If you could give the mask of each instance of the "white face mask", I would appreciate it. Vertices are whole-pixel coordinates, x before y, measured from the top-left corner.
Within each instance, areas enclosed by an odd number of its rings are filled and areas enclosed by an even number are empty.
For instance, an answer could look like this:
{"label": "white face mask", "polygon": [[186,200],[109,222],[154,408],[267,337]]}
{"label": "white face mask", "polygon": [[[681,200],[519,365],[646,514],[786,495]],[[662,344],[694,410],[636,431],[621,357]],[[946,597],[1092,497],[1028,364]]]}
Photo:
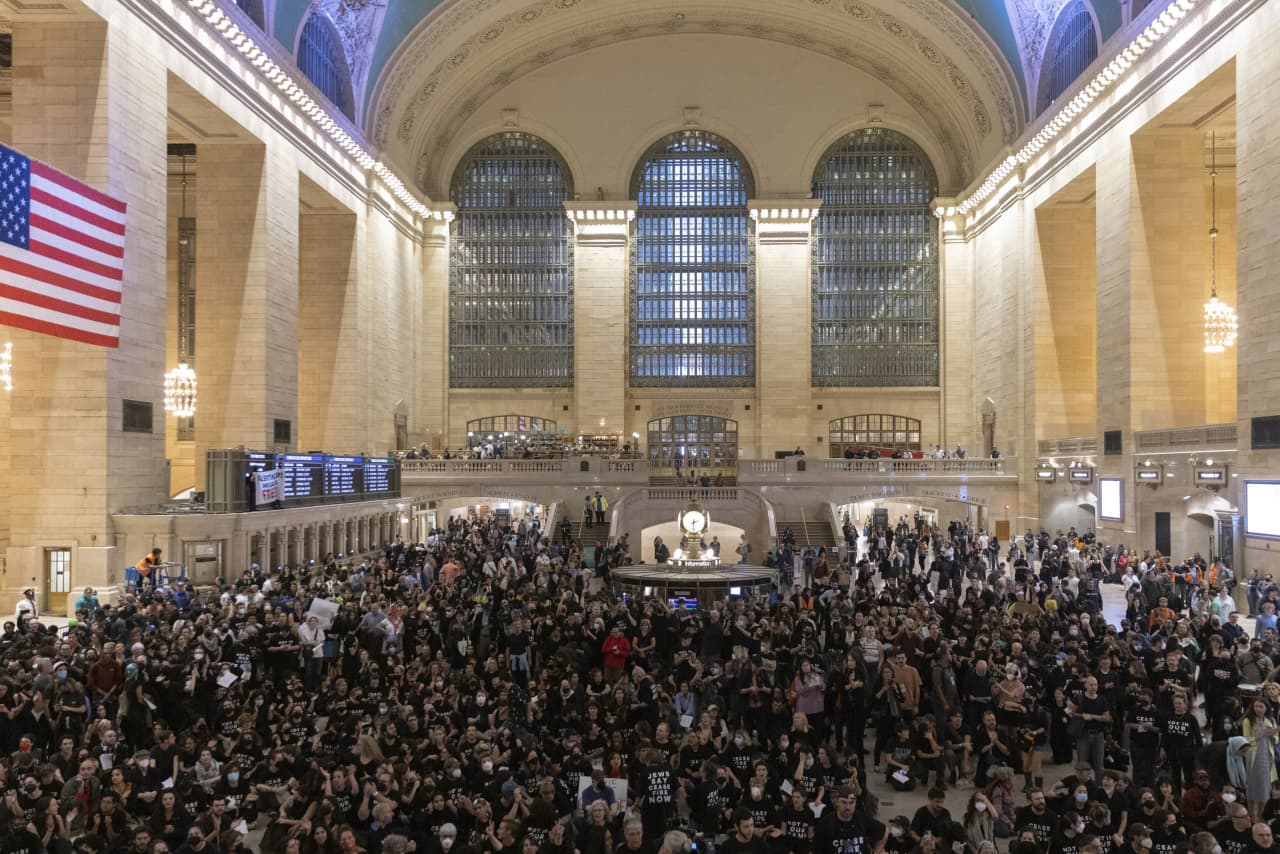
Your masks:
{"label": "white face mask", "polygon": [[974,804],[974,806],[976,811],[981,812],[985,812],[987,808],[986,802],[978,802]]}
{"label": "white face mask", "polygon": [[455,841],[453,837],[440,837],[440,845],[443,851],[449,851]]}
{"label": "white face mask", "polygon": [[752,796],[757,798],[761,797],[763,793],[763,789],[758,786],[752,786],[750,790]]}
{"label": "white face mask", "polygon": [[1222,801],[1229,804],[1235,802],[1236,798],[1235,794],[1229,793],[1223,793],[1222,796]]}

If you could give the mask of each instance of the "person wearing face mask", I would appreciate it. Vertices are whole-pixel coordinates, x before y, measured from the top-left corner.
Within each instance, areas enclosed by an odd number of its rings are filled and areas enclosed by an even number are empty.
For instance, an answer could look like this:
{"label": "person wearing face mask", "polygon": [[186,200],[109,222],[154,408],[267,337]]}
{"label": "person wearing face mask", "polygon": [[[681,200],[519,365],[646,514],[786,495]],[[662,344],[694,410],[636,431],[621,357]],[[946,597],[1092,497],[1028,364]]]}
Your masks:
{"label": "person wearing face mask", "polygon": [[1052,839],[1047,854],[1080,854],[1080,844],[1085,828],[1085,821],[1077,813],[1067,813],[1060,818],[1058,831]]}
{"label": "person wearing face mask", "polygon": [[983,847],[983,843],[995,844],[997,838],[995,823],[996,811],[992,803],[980,790],[970,796],[963,819],[963,824],[967,843],[971,851],[978,851]]}
{"label": "person wearing face mask", "polygon": [[1187,842],[1188,838],[1179,821],[1177,815],[1166,810],[1157,810],[1153,817],[1155,829],[1152,834],[1153,844],[1151,854],[1174,854],[1181,846]]}
{"label": "person wearing face mask", "polygon": [[1134,823],[1128,828],[1126,845],[1118,850],[1118,854],[1151,854],[1154,844],[1152,834],[1148,826],[1142,823]]}
{"label": "person wearing face mask", "polygon": [[755,828],[766,830],[777,827],[777,811],[774,801],[767,796],[765,782],[754,776],[747,784],[746,789],[738,803],[736,812],[740,811],[745,809],[752,819]]}

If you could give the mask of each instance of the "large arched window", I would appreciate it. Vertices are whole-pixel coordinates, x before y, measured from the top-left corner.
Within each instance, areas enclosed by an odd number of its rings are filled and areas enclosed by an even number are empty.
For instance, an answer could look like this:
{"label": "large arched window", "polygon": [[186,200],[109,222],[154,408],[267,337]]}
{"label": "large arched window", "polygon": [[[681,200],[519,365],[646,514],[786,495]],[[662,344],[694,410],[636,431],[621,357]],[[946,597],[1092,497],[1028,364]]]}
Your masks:
{"label": "large arched window", "polygon": [[564,202],[573,196],[572,177],[561,156],[541,138],[515,131],[492,135],[473,147],[462,159],[453,177],[450,194],[458,209],[452,228],[450,279],[450,384],[454,387],[570,387],[573,383],[573,329],[572,244]]}
{"label": "large arched window", "polygon": [[1097,59],[1099,48],[1099,39],[1092,15],[1084,0],[1073,0],[1061,12],[1048,39],[1039,78],[1039,95],[1037,103],[1037,114],[1044,111]]}
{"label": "large arched window", "polygon": [[666,137],[649,149],[632,177],[632,194],[638,204],[630,288],[630,377],[633,386],[752,386],[755,380],[754,257],[751,224],[746,201],[754,194],[754,180],[745,159],[732,145],[714,134],[690,129]]}
{"label": "large arched window", "polygon": [[812,262],[813,298],[812,381],[815,386],[936,386],[939,378],[939,244],[937,224],[930,205],[938,193],[937,177],[928,156],[910,138],[887,128],[857,130],[832,146],[819,163],[813,179],[813,195],[823,202],[813,227]]}
{"label": "large arched window", "polygon": [[308,18],[302,30],[298,51],[298,65],[305,76],[348,118],[354,118],[354,102],[351,78],[340,36],[333,22],[321,12],[315,11]]}

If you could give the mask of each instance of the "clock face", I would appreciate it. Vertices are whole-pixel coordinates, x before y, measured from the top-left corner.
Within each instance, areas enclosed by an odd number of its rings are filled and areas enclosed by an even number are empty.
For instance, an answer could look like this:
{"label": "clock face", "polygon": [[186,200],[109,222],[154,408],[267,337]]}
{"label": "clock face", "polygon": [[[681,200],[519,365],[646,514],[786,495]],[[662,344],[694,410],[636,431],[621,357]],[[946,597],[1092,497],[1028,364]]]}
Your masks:
{"label": "clock face", "polygon": [[707,522],[705,514],[697,511],[689,511],[684,514],[682,518],[682,527],[687,531],[691,533],[700,533],[705,529]]}

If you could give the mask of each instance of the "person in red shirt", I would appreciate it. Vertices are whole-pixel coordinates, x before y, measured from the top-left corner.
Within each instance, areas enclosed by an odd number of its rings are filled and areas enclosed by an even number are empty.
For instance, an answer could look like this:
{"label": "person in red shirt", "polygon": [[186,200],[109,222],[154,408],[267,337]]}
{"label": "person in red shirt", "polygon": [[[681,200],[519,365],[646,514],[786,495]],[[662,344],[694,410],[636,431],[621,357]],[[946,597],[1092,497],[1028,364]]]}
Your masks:
{"label": "person in red shirt", "polygon": [[604,641],[602,647],[606,677],[610,683],[617,681],[621,675],[631,652],[631,646],[629,641],[623,634],[620,626],[615,625]]}

